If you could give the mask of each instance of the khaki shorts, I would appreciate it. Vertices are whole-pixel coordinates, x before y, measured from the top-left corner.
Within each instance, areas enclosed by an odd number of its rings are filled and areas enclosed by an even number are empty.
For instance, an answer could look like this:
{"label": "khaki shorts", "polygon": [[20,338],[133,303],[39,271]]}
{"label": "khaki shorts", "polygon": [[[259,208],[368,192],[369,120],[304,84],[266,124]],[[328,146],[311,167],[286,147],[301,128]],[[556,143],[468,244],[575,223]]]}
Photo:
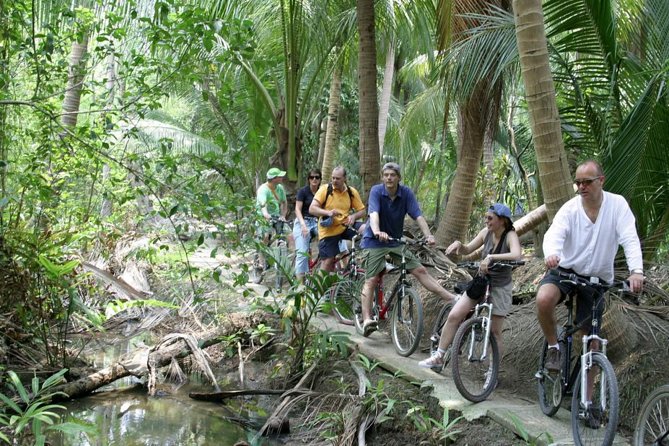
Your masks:
{"label": "khaki shorts", "polygon": [[[399,246],[386,248],[369,248],[363,249],[362,255],[363,261],[363,266],[365,269],[365,279],[369,279],[375,277],[385,269],[386,263],[386,255],[390,255],[394,263],[399,264],[401,261],[403,246]],[[407,270],[410,271],[421,266],[422,265],[413,254],[411,251],[407,249],[405,255]]]}
{"label": "khaki shorts", "polygon": [[490,300],[493,305],[493,309],[492,314],[496,316],[505,316],[512,310],[512,302],[513,282],[509,282],[508,285],[491,287],[490,290],[491,295]]}

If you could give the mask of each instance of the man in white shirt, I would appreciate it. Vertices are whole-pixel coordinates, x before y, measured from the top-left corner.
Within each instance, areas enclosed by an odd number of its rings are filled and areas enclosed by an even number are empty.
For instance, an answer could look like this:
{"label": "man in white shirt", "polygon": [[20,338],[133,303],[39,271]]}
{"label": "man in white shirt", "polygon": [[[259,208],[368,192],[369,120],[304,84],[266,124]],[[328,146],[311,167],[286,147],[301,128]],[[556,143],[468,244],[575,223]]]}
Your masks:
{"label": "man in white shirt", "polygon": [[[577,167],[574,183],[579,194],[562,206],[544,237],[543,248],[546,266],[550,269],[541,281],[537,294],[537,313],[539,322],[549,347],[545,367],[552,372],[560,369],[560,356],[554,309],[575,286],[561,282],[562,278],[552,273],[554,269],[568,273],[575,273],[586,278],[596,277],[605,282],[611,282],[614,277],[614,260],[619,245],[623,247],[630,274],[628,279],[633,293],[642,290],[644,280],[641,248],[635,225],[635,219],[624,197],[603,191],[605,177],[601,167],[596,161],[588,160]],[[582,321],[590,316],[594,297],[591,293],[579,288],[576,321]],[[587,323],[583,330],[589,330]],[[604,312],[601,306],[598,311]]]}

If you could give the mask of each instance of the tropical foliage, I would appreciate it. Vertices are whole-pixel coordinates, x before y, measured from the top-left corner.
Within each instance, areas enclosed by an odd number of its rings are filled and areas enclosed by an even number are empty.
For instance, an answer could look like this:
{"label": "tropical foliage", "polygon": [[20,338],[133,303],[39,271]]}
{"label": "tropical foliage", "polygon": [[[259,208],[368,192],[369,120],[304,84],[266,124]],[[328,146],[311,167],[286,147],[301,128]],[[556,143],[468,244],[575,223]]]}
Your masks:
{"label": "tropical foliage", "polygon": [[[247,252],[253,245],[253,194],[268,167],[278,165],[288,170],[289,192],[304,183],[302,172],[320,163],[327,142],[334,155],[327,163],[345,165],[350,182],[359,188],[375,181],[376,163],[394,159],[403,164],[403,181],[415,189],[427,216],[439,224],[443,242],[480,227],[479,214],[492,201],[504,201],[521,214],[544,202],[545,184],[541,184],[521,77],[513,14],[509,2],[386,1],[374,2],[285,0],[129,1],[113,4],[103,0],[74,2],[11,0],[4,2],[0,18],[0,281],[0,311],[39,341],[45,357],[54,365],[64,359],[67,327],[74,320],[90,329],[101,325],[109,298],[95,290],[79,268],[83,261],[109,262],[117,245],[131,233],[152,230],[150,258],[168,251],[164,238],[194,238],[193,244],[178,243],[187,260],[179,260],[180,274],[193,277],[187,255],[212,236],[224,240],[225,252]],[[669,51],[669,7],[664,0],[549,0],[543,5],[560,128],[569,167],[589,156],[603,161],[609,190],[623,194],[631,202],[648,257],[667,251],[669,135],[666,82]],[[383,144],[374,144],[377,133],[372,93],[383,104],[381,121],[387,125]],[[357,81],[362,72],[357,56],[362,43],[377,47],[364,54],[366,87],[360,92]],[[376,38],[361,43],[358,28],[361,8]],[[325,135],[329,108],[338,135]],[[359,122],[365,121],[365,138],[361,141]],[[363,94],[370,107],[358,110]],[[220,268],[210,278],[220,279]]]}

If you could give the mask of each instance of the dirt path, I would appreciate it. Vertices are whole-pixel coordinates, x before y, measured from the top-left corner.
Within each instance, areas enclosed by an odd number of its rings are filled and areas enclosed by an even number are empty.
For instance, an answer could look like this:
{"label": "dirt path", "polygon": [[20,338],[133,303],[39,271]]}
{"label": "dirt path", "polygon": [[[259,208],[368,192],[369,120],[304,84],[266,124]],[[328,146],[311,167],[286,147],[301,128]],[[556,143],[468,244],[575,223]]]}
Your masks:
{"label": "dirt path", "polygon": [[[530,401],[502,388],[497,389],[488,400],[478,404],[470,403],[461,396],[452,381],[449,370],[445,370],[440,374],[417,366],[417,361],[424,358],[426,354],[418,352],[407,358],[398,356],[392,346],[389,336],[381,332],[376,332],[368,338],[364,338],[356,333],[354,328],[337,323],[332,317],[322,316],[314,322],[321,329],[344,331],[350,334],[352,343],[356,343],[362,354],[381,363],[381,366],[393,372],[400,371],[408,381],[432,387],[432,395],[439,400],[440,405],[459,412],[469,421],[485,418],[491,419],[507,429],[522,437],[528,436],[536,440],[536,444],[573,445],[570,412],[562,408],[553,418],[544,416],[535,400]],[[629,440],[618,434],[614,445],[629,445]]]}

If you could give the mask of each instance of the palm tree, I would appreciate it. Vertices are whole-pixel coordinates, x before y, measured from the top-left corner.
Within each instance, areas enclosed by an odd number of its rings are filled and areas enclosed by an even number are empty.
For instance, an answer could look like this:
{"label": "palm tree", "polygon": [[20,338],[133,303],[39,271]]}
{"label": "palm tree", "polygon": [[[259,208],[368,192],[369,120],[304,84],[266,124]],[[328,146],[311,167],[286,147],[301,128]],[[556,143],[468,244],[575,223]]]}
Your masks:
{"label": "palm tree", "polygon": [[562,141],[560,118],[558,112],[555,91],[549,61],[548,46],[545,33],[541,0],[514,0],[513,4],[519,55],[534,142],[537,158],[538,169],[543,191],[543,195],[550,221],[562,205],[573,195],[567,158]]}
{"label": "palm tree", "polygon": [[[439,224],[436,236],[439,243],[446,244],[456,239],[464,239],[469,222],[476,185],[475,179],[481,163],[486,132],[491,132],[497,125],[502,90],[500,85],[501,79],[493,77],[494,65],[482,73],[467,74],[468,70],[475,70],[476,66],[468,66],[453,57],[447,60],[451,63],[447,81],[452,84],[447,89],[457,93],[459,111],[458,116],[458,165],[445,212]],[[468,40],[467,32],[477,24],[476,14],[484,15],[492,9],[492,3],[465,0],[451,3],[445,0],[440,0],[438,8],[440,39],[441,47],[450,47],[451,34],[458,41]],[[494,4],[497,8],[508,7],[507,2],[499,1]]]}
{"label": "palm tree", "polygon": [[363,182],[363,195],[366,199],[367,194],[373,185],[377,183],[380,177],[380,164],[378,130],[378,110],[376,76],[376,48],[374,0],[357,0],[356,5],[359,40],[358,67],[359,111],[359,144],[360,172]]}

